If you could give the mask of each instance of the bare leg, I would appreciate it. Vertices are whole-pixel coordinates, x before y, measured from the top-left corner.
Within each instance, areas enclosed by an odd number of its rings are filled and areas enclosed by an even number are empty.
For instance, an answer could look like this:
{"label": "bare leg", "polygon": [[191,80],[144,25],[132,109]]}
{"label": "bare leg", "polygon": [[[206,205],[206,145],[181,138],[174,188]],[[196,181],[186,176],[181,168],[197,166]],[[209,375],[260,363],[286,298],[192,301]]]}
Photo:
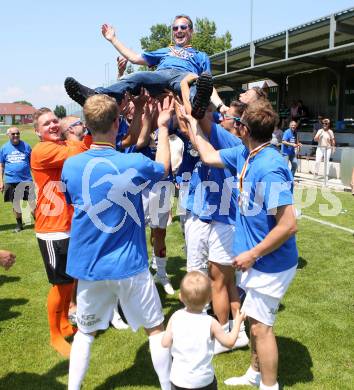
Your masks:
{"label": "bare leg", "polygon": [[264,324],[254,319],[250,318],[252,352],[252,360],[251,364],[253,369],[261,372],[262,381],[266,386],[271,386],[277,383],[278,357],[278,351],[276,341],[272,327]]}

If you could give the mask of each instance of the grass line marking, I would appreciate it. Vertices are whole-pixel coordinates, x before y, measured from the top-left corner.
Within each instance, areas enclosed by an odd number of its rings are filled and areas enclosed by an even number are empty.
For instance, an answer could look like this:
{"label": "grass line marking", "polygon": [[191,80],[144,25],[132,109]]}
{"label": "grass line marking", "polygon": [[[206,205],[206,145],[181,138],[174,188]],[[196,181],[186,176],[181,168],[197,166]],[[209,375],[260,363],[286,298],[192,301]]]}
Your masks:
{"label": "grass line marking", "polygon": [[341,230],[343,230],[352,234],[354,234],[354,230],[353,230],[349,228],[343,227],[339,225],[338,225],[325,221],[315,218],[302,214],[301,218],[303,218],[325,225]]}

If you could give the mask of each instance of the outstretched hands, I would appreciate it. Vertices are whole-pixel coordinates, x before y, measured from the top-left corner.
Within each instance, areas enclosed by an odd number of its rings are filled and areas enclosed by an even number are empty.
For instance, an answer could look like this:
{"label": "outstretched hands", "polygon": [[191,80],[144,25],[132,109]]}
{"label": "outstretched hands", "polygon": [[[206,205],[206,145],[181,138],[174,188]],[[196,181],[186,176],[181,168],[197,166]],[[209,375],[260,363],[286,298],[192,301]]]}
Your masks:
{"label": "outstretched hands", "polygon": [[159,113],[158,120],[158,127],[168,127],[168,124],[174,114],[175,100],[173,96],[166,96],[163,101],[158,103],[158,109]]}
{"label": "outstretched hands", "polygon": [[115,30],[113,26],[107,24],[103,24],[101,27],[101,31],[104,38],[111,42],[112,42],[115,37],[116,37]]}

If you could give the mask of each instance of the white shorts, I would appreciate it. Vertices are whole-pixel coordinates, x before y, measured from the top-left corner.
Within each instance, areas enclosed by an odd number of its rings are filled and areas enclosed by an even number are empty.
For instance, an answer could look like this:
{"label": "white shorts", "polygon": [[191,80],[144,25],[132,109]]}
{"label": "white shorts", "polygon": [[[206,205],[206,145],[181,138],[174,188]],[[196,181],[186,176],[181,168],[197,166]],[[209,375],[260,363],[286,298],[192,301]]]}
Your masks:
{"label": "white shorts", "polygon": [[242,274],[240,286],[246,291],[246,296],[242,308],[248,316],[253,318],[269,326],[273,326],[280,302],[287,290],[296,273],[297,266],[296,266],[284,271],[276,273],[264,273],[252,268]]}
{"label": "white shorts", "polygon": [[234,257],[233,252],[233,246],[235,230],[235,226],[216,221],[211,222],[211,226],[208,244],[209,248],[209,260],[214,263],[220,264],[222,265],[231,266]]}
{"label": "white shorts", "polygon": [[[145,220],[145,224],[150,226],[152,228],[157,228],[166,229],[168,222],[170,214],[171,206],[171,198],[173,195],[174,188],[173,183],[167,181],[158,183],[156,183],[160,186],[154,186],[151,191],[149,188],[145,188],[142,193],[143,204],[144,210]],[[166,185],[161,185],[163,183]]]}
{"label": "white shorts", "polygon": [[79,330],[84,333],[90,333],[100,330],[107,329],[112,318],[113,309],[116,307],[118,299],[124,314],[133,331],[137,331],[140,326],[149,329],[159,325],[165,321],[159,296],[152,277],[148,269],[136,275],[129,278],[118,280],[87,281],[83,280],[78,280],[77,299],[77,321]]}
{"label": "white shorts", "polygon": [[208,246],[208,241],[210,232],[210,228],[211,224],[202,221],[196,216],[192,214],[189,214],[185,223],[185,239],[187,251],[187,272],[190,272],[194,270],[206,270],[208,267],[208,259],[209,255]]}
{"label": "white shorts", "polygon": [[280,302],[280,298],[275,298],[268,295],[265,295],[258,292],[255,290],[251,289],[247,291],[246,296],[241,309],[247,316],[252,318],[264,324],[272,327],[275,321],[275,316],[278,310]]}

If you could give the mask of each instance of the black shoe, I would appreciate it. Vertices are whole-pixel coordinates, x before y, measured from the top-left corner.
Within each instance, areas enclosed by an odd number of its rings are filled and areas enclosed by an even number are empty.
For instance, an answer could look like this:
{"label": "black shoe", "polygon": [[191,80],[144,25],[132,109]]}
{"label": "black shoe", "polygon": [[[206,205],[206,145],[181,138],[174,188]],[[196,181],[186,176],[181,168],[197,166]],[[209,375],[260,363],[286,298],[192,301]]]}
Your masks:
{"label": "black shoe", "polygon": [[213,83],[212,76],[208,73],[202,73],[199,77],[196,82],[196,94],[192,103],[192,116],[197,119],[202,119],[204,116],[209,104],[211,95],[213,90]]}
{"label": "black shoe", "polygon": [[66,91],[70,98],[82,106],[84,105],[87,98],[97,93],[94,90],[87,87],[81,84],[73,78],[72,77],[68,77],[67,79],[66,77],[64,84]]}
{"label": "black shoe", "polygon": [[23,226],[17,226],[13,231],[13,233],[18,233],[22,231],[23,230],[24,230]]}

